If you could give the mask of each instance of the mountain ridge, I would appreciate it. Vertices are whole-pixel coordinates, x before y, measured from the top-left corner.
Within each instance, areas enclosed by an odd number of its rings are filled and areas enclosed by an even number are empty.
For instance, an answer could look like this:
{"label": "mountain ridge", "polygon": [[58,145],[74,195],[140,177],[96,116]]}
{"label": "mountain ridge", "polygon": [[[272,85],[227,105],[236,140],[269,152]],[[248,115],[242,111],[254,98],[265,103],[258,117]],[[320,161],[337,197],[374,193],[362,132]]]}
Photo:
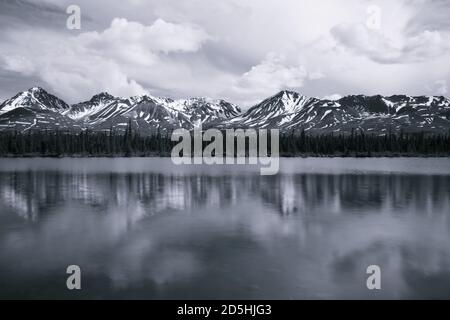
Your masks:
{"label": "mountain ridge", "polygon": [[79,132],[83,130],[104,131],[113,129],[124,131],[130,122],[142,134],[149,134],[159,131],[170,131],[177,128],[192,129],[196,127],[211,128],[276,128],[286,132],[306,131],[313,134],[334,133],[347,133],[357,129],[369,133],[381,135],[391,132],[414,132],[423,131],[431,133],[447,133],[450,129],[450,100],[442,96],[375,95],[371,96],[361,95],[349,95],[336,100],[322,99],[304,96],[295,91],[283,90],[263,100],[244,111],[238,106],[225,100],[200,97],[185,99],[175,99],[145,95],[126,97],[116,97],[106,92],[101,92],[93,96],[88,100],[70,105],[39,87],[33,87],[4,101],[0,106],[0,130],[15,130],[23,132],[29,130],[65,130]]}

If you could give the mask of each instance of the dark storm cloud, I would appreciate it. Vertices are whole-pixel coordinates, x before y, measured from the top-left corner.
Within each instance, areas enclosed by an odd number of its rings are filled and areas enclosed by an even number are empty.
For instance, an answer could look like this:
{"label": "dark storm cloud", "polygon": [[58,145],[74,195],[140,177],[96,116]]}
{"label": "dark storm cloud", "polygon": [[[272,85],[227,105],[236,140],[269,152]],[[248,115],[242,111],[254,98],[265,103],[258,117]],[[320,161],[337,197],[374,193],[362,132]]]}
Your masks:
{"label": "dark storm cloud", "polygon": [[[62,5],[62,3],[55,4],[39,1],[15,0],[0,0],[0,27],[5,31],[11,28],[15,29],[40,28],[46,28],[63,32],[78,32],[75,30],[68,30],[66,27],[66,22],[69,15],[65,12],[68,5]],[[87,14],[83,12],[83,26],[85,30],[91,29],[94,27],[92,18]]]}
{"label": "dark storm cloud", "polygon": [[0,26],[9,26],[14,25],[14,27],[21,26],[25,27],[25,25],[56,27],[64,27],[67,16],[65,9],[49,3],[34,3],[30,1],[20,0],[0,0]]}

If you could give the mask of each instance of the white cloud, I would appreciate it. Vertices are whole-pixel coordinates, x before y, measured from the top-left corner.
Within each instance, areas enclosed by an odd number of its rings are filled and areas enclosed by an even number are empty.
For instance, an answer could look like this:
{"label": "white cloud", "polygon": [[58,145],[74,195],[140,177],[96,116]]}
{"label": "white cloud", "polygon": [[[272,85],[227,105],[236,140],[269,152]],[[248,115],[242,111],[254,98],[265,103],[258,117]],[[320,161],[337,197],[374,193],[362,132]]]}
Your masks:
{"label": "white cloud", "polygon": [[[33,12],[33,23],[23,18],[19,24],[3,15],[5,22],[0,31],[0,71],[14,76],[10,78],[0,77],[0,96],[11,96],[24,87],[19,86],[42,80],[38,85],[46,86],[70,102],[78,101],[104,90],[119,95],[131,95],[144,92],[175,97],[209,96],[247,105],[263,99],[281,89],[292,89],[309,96],[331,96],[337,92],[341,94],[390,94],[401,93],[415,95],[444,90],[434,82],[450,78],[449,64],[450,24],[446,13],[450,7],[447,1],[413,0],[320,0],[225,0],[221,1],[199,0],[127,0],[100,0],[96,1],[78,0],[82,13],[82,31],[72,32],[65,29],[64,10],[60,29],[58,20],[45,22],[49,17],[39,11]],[[375,4],[381,8],[380,30],[366,29],[367,7]],[[70,0],[46,0],[64,9]],[[15,16],[22,17],[22,8],[18,7]],[[15,6],[12,1],[7,8]]]}
{"label": "white cloud", "polygon": [[438,86],[437,90],[437,94],[444,95],[446,95],[448,92],[448,85],[446,80],[438,80],[434,83]]}
{"label": "white cloud", "polygon": [[188,52],[194,52],[199,50],[203,43],[211,38],[207,33],[197,26],[185,24],[176,24],[167,22],[161,19],[157,19],[152,25],[146,26],[138,22],[130,21],[124,18],[116,18],[112,20],[110,27],[101,32],[87,32],[80,35],[78,40],[85,45],[100,49],[104,49],[105,46],[123,56],[132,55],[136,50],[138,54],[146,55],[151,55],[155,53]]}
{"label": "white cloud", "polygon": [[[73,101],[85,98],[100,91],[108,91],[115,95],[126,96],[149,93],[141,81],[147,78],[153,79],[152,67],[161,63],[161,59],[172,53],[194,52],[200,49],[203,43],[210,39],[209,35],[200,28],[192,25],[168,23],[161,19],[156,20],[152,25],[146,26],[137,22],[131,22],[125,19],[116,18],[112,20],[110,27],[101,32],[86,32],[70,37],[45,30],[24,31],[20,30],[12,33],[11,42],[0,47],[2,66],[5,70],[14,71],[26,75],[35,74],[51,86],[54,91]],[[33,50],[28,49],[29,44],[33,44]]]}
{"label": "white cloud", "polygon": [[337,94],[327,95],[329,96],[324,96],[323,99],[330,100],[338,100],[342,98],[342,95],[335,93]]}
{"label": "white cloud", "polygon": [[325,78],[325,74],[323,72],[319,71],[313,71],[315,72],[311,72],[308,74],[308,78],[312,80],[316,80],[320,79]]}
{"label": "white cloud", "polygon": [[407,36],[397,39],[393,38],[379,30],[373,30],[368,28],[362,24],[349,24],[345,23],[331,28],[331,33],[340,44],[357,54],[366,56],[375,62],[386,63],[399,63],[403,64],[409,62],[422,62],[448,53],[450,47],[449,42],[450,38],[447,33],[443,35],[437,31],[430,31],[426,30],[414,36]]}
{"label": "white cloud", "polygon": [[285,59],[282,55],[278,55],[274,53],[269,53],[263,61],[252,67],[249,71],[244,73],[240,78],[238,78],[232,90],[244,99],[241,103],[248,104],[254,103],[263,97],[264,97],[283,89],[291,89],[293,90],[301,88],[308,76],[306,69],[300,65],[287,65]]}
{"label": "white cloud", "polygon": [[427,86],[427,88],[428,92],[432,95],[440,95],[445,96],[448,92],[448,84],[446,80],[444,80],[440,79],[442,80],[437,80],[432,83],[431,85]]}
{"label": "white cloud", "polygon": [[35,71],[35,67],[31,61],[25,57],[21,55],[7,55],[3,56],[3,68],[8,71],[13,71],[17,72],[22,73],[25,75],[31,75]]}

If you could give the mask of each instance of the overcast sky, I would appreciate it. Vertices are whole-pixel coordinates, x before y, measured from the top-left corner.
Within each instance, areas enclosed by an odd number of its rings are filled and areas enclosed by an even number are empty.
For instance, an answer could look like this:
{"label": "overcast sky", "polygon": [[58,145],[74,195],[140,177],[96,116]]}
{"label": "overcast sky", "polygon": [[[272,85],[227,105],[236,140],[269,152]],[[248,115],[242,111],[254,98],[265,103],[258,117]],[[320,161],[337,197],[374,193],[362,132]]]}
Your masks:
{"label": "overcast sky", "polygon": [[[101,0],[97,1],[55,0],[36,1],[14,0],[0,0],[0,101],[32,86],[41,86],[70,103],[86,100],[103,90],[117,96],[130,96],[144,93],[175,98],[201,96],[225,99],[246,107],[283,89],[294,90],[308,96],[325,97],[337,97],[349,94],[373,94],[448,95],[450,80],[450,0],[239,0]],[[77,4],[81,10],[81,30],[66,29],[67,6]]]}

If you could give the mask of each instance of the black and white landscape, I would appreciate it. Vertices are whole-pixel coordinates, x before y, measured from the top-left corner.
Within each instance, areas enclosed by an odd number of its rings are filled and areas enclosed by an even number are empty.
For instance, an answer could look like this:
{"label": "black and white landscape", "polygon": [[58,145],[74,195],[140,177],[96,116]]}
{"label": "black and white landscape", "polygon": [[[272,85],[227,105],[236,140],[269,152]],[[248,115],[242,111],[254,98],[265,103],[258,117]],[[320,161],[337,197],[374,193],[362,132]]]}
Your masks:
{"label": "black and white landscape", "polygon": [[[171,299],[191,300],[183,306],[196,304],[195,299],[253,299],[257,300],[346,299],[450,299],[450,2],[446,0],[67,0],[0,0],[0,299]],[[187,315],[184,308],[178,318],[206,318],[205,314]],[[151,303],[145,312],[157,315]],[[303,307],[295,308],[295,315],[303,314]],[[175,309],[162,311],[171,316],[175,316]],[[232,145],[231,152],[220,149]]]}
{"label": "black and white landscape", "polygon": [[442,96],[414,96],[396,95],[385,97],[380,95],[372,96],[357,95],[347,96],[337,100],[329,100],[306,97],[294,91],[282,91],[243,111],[241,107],[223,100],[216,100],[204,98],[181,99],[177,100],[146,95],[136,96],[126,98],[113,96],[105,92],[93,96],[90,100],[70,105],[39,87],[33,87],[3,102],[0,106],[0,130],[13,130],[21,132],[45,130],[58,130],[76,133],[88,129],[92,131],[125,130],[131,120],[132,127],[142,135],[154,133],[159,130],[169,132],[177,128],[191,129],[201,126],[205,129],[209,127],[224,128],[251,128],[260,129],[277,128],[283,132],[304,131],[312,134],[349,133],[353,128],[369,134],[384,135],[389,132],[398,133],[402,131],[407,133],[422,132],[429,134],[447,134],[450,129],[450,100]]}

